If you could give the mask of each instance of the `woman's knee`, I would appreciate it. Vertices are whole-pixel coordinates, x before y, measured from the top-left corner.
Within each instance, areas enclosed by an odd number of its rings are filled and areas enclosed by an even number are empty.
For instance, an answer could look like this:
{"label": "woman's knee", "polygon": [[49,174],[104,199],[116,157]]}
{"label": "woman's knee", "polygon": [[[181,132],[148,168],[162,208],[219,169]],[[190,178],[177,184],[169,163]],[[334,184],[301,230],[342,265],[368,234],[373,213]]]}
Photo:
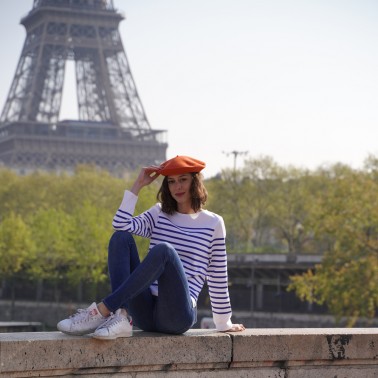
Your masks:
{"label": "woman's knee", "polygon": [[163,254],[170,256],[173,255],[177,256],[177,252],[173,246],[169,243],[167,242],[163,242],[158,244],[153,247],[154,251],[154,253],[158,253]]}
{"label": "woman's knee", "polygon": [[135,244],[135,242],[133,237],[131,233],[127,231],[115,231],[112,235],[109,242],[109,251],[118,250],[128,244]]}
{"label": "woman's knee", "polygon": [[110,238],[109,244],[120,243],[129,242],[127,241],[134,240],[134,239],[130,232],[126,231],[115,231],[111,237]]}

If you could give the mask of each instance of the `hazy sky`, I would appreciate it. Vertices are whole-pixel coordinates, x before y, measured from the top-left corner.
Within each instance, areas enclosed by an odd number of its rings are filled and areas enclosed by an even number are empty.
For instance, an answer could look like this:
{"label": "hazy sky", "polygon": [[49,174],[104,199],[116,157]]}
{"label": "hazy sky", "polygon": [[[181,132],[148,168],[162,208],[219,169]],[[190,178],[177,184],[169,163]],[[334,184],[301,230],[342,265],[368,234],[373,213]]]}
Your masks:
{"label": "hazy sky", "polygon": [[[233,164],[233,157],[224,154],[233,151],[248,151],[250,158],[268,154],[279,163],[311,168],[327,163],[341,162],[358,167],[369,154],[378,154],[378,1],[373,0],[133,0],[114,0],[115,6],[125,14],[126,20],[121,23],[122,38],[136,84],[152,128],[168,130],[168,159],[178,154],[190,155],[207,162],[206,178]],[[13,0],[0,3],[0,23],[1,63],[0,84],[0,108],[4,105],[25,38],[25,32],[19,21],[32,7],[33,0]],[[64,116],[68,117],[76,114],[76,104],[69,105],[65,97]],[[242,167],[244,157],[238,157],[237,166]]]}

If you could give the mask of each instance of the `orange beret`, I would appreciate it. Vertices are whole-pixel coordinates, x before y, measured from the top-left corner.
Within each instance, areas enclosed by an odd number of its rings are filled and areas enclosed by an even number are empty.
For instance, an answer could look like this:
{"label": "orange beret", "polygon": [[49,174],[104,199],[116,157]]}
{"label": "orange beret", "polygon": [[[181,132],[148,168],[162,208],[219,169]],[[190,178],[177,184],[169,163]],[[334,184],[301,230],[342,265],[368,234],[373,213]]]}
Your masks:
{"label": "orange beret", "polygon": [[205,168],[206,164],[199,160],[186,156],[176,156],[176,157],[166,161],[160,165],[156,172],[159,174],[166,176],[183,174],[186,173],[200,172],[201,170]]}

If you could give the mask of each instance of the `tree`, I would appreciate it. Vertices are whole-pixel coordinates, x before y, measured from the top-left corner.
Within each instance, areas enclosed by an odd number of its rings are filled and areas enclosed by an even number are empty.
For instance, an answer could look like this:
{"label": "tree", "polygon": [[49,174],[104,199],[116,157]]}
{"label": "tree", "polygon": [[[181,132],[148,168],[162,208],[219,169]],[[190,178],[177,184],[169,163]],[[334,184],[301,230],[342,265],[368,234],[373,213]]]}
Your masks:
{"label": "tree", "polygon": [[56,179],[59,183],[55,190],[55,208],[59,203],[59,207],[70,214],[74,209],[85,201],[97,207],[110,210],[115,212],[118,206],[121,201],[123,192],[127,184],[124,180],[112,176],[106,171],[90,166],[85,165],[77,167],[74,175],[68,176],[61,176]]}
{"label": "tree", "polygon": [[4,212],[6,213],[13,212],[20,215],[25,219],[30,215],[41,209],[46,209],[54,205],[55,202],[54,195],[55,188],[58,183],[56,179],[56,175],[45,173],[36,172],[28,176],[19,177],[8,186],[6,193],[4,193]]}
{"label": "tree", "polygon": [[31,235],[30,228],[25,223],[21,217],[13,213],[11,213],[3,219],[0,224],[0,277],[4,280],[10,280],[11,284],[12,294],[11,292],[12,302],[11,316],[13,319],[15,295],[14,284],[13,279],[15,275],[23,270],[29,263],[33,259],[33,255],[35,251],[35,245]]}
{"label": "tree", "polygon": [[318,214],[315,231],[317,235],[328,240],[328,245],[322,264],[316,267],[315,271],[309,271],[301,276],[293,277],[289,290],[295,290],[301,299],[320,304],[326,304],[339,321],[345,315],[349,326],[353,326],[359,317],[373,318],[378,305],[378,184],[369,173],[361,171],[355,171],[347,167],[335,166],[330,175],[332,183],[328,188],[328,193],[319,202]]}
{"label": "tree", "polygon": [[72,234],[70,235],[73,251],[72,257],[66,275],[70,282],[77,284],[81,281],[86,281],[96,283],[102,282],[107,278],[106,274],[107,258],[107,246],[112,231],[111,226],[112,212],[92,205],[89,201],[85,201],[82,205],[76,207],[73,216],[73,227]]}
{"label": "tree", "polygon": [[317,198],[321,198],[327,189],[327,183],[320,176],[305,170],[292,167],[287,167],[282,173],[279,186],[278,184],[272,195],[272,204],[269,224],[274,229],[276,237],[285,245],[286,252],[292,255],[303,253],[321,253],[320,245],[316,240],[314,233],[314,215],[316,214],[318,205]]}
{"label": "tree", "polygon": [[49,209],[41,209],[29,218],[30,225],[36,247],[36,251],[27,269],[28,273],[41,283],[45,280],[49,280],[54,283],[55,289],[55,299],[59,301],[59,293],[57,290],[57,283],[65,279],[74,258],[74,248],[72,236],[74,226],[70,215],[58,209],[51,208]]}
{"label": "tree", "polygon": [[278,243],[274,243],[272,239],[273,230],[271,222],[273,213],[276,206],[275,201],[275,194],[277,190],[281,185],[283,170],[271,157],[263,156],[257,159],[250,159],[246,160],[242,173],[243,178],[242,181],[246,186],[246,194],[240,207],[247,217],[251,222],[249,227],[253,228],[252,239],[254,251],[269,252],[279,251],[280,247]]}
{"label": "tree", "polygon": [[[0,168],[0,184],[1,182],[0,189],[0,220],[4,218],[8,214],[12,211],[12,204],[8,203],[12,200],[12,195],[13,189],[20,185],[20,177],[16,175],[16,174],[9,170],[4,168]],[[13,210],[14,213],[14,207]]]}
{"label": "tree", "polygon": [[233,251],[248,253],[260,251],[279,252],[284,253],[288,252],[293,254],[307,251],[306,247],[312,239],[312,229],[308,226],[314,204],[313,198],[319,188],[316,182],[317,178],[311,176],[309,172],[291,167],[285,168],[281,167],[269,157],[262,157],[258,159],[247,159],[243,170],[237,172],[223,171],[221,179],[215,179],[211,181],[212,198],[216,198],[210,202],[215,210],[224,216],[228,234],[228,239],[231,239],[231,247]]}
{"label": "tree", "polygon": [[0,224],[0,275],[3,277],[8,277],[22,270],[33,255],[35,249],[35,245],[32,238],[30,228],[25,223],[21,217],[11,212]]}

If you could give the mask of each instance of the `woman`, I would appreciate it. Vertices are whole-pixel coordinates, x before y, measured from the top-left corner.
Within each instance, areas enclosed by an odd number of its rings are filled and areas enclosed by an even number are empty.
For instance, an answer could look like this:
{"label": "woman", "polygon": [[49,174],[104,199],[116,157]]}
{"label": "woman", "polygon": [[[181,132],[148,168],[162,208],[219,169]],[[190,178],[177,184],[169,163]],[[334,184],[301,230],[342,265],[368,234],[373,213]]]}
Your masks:
{"label": "woman", "polygon": [[[58,323],[57,329],[68,334],[80,335],[93,333],[93,337],[100,339],[111,339],[132,336],[131,316],[135,325],[142,330],[178,334],[184,333],[196,323],[196,304],[199,294],[206,278],[208,284],[214,322],[218,331],[234,332],[245,330],[242,324],[232,324],[227,281],[227,264],[224,221],[221,217],[202,208],[207,198],[207,192],[203,184],[201,170],[206,166],[203,162],[187,156],[178,156],[160,165],[143,168],[130,191],[126,190],[121,205],[113,220],[114,233],[109,244],[108,265],[112,291],[100,304],[94,303],[89,307]],[[165,176],[158,194],[159,203],[138,216],[133,215],[139,192],[143,187],[152,183],[160,175]],[[150,238],[149,252],[141,263],[132,234]]]}

